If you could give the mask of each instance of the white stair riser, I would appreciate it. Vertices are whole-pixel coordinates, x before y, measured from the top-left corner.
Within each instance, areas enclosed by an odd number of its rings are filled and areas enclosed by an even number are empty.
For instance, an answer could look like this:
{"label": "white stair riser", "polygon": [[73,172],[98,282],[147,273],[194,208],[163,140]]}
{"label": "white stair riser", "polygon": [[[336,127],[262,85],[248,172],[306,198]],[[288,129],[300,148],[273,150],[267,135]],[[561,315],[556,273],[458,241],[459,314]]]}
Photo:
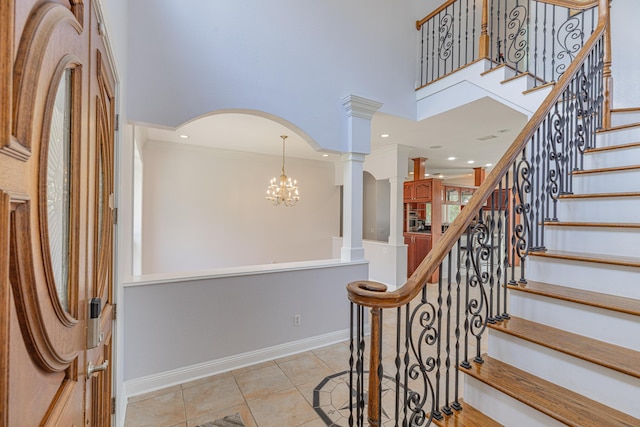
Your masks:
{"label": "white stair riser", "polygon": [[585,153],[584,158],[583,169],[587,170],[592,169],[615,167],[623,166],[638,165],[640,164],[640,147],[631,147],[629,148],[603,151],[589,152]]}
{"label": "white stair riser", "polygon": [[514,316],[588,337],[601,341],[638,351],[640,351],[640,339],[635,340],[630,337],[640,337],[640,317],[556,299],[514,290],[510,295],[510,313]]}
{"label": "white stair riser", "polygon": [[584,174],[574,175],[573,182],[573,190],[574,194],[588,194],[609,192],[613,191],[620,192],[633,192],[640,191],[640,169],[634,169],[636,170],[620,171],[604,173]]}
{"label": "white stair riser", "polygon": [[513,398],[465,374],[464,393],[464,401],[506,427],[512,427],[517,425],[517,427],[566,427],[566,425],[557,421],[554,419],[543,414]]}
{"label": "white stair riser", "polygon": [[640,142],[640,127],[631,127],[633,128],[628,128],[610,132],[601,132],[597,134],[596,141],[596,146],[600,147],[617,145],[635,142]]}
{"label": "white stair riser", "polygon": [[564,199],[559,200],[557,204],[557,217],[560,221],[569,222],[600,222],[633,223],[638,222],[640,209],[640,197],[611,197],[607,198]]}
{"label": "white stair riser", "polygon": [[613,127],[634,124],[640,123],[640,111],[635,111],[631,112],[616,112],[611,114],[611,124]]}
{"label": "white stair riser", "polygon": [[554,284],[567,287],[581,289],[635,299],[640,299],[640,268],[616,266],[587,262],[554,259],[529,256],[527,260],[525,271],[526,279]]}
{"label": "white stair riser", "polygon": [[586,397],[636,417],[640,417],[640,408],[637,403],[637,383],[638,379],[624,374],[545,347],[495,330],[489,330],[489,352],[492,357],[553,383],[578,393]]}
{"label": "white stair riser", "polygon": [[545,226],[544,240],[545,246],[548,250],[556,250],[613,255],[628,256],[636,254],[639,250],[640,236],[640,229],[609,228],[603,227],[567,227]]}

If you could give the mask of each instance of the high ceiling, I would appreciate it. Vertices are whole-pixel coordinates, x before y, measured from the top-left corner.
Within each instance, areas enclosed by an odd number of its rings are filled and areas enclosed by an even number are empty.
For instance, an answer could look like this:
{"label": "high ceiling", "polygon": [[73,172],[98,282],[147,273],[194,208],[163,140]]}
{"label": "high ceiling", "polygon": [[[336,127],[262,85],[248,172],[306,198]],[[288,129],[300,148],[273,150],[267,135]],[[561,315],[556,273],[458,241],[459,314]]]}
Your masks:
{"label": "high ceiling", "polygon": [[[372,121],[372,152],[392,144],[398,144],[413,147],[410,157],[427,157],[426,169],[429,174],[443,174],[444,178],[454,178],[470,174],[474,167],[495,163],[513,141],[526,122],[526,116],[488,97],[418,122],[380,113],[375,114]],[[320,152],[315,150],[293,131],[274,121],[253,115],[234,113],[208,115],[190,122],[175,130],[147,128],[147,140],[184,143],[230,150],[259,153],[279,156],[282,152],[281,135],[288,135],[286,146],[286,157],[326,161],[336,161],[340,153]],[[388,133],[386,139],[380,136]],[[412,161],[408,169],[412,170]],[[455,156],[455,160],[447,159]]]}

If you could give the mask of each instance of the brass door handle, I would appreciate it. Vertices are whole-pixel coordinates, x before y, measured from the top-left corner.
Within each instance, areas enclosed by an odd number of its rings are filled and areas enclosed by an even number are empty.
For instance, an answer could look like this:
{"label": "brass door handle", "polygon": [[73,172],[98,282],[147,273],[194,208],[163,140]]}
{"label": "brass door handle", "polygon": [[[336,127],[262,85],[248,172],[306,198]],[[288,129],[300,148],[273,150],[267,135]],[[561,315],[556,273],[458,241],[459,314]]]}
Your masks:
{"label": "brass door handle", "polygon": [[91,377],[93,374],[99,372],[108,370],[107,369],[109,364],[109,360],[105,360],[102,364],[95,366],[90,361],[87,367],[87,378]]}

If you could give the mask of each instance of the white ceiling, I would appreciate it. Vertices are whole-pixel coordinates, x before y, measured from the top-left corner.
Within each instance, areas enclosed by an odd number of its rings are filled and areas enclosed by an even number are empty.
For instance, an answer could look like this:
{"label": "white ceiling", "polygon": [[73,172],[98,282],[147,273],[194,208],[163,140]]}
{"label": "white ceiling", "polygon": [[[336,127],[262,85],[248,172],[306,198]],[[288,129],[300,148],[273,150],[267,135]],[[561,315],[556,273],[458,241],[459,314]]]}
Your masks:
{"label": "white ceiling", "polygon": [[[495,164],[526,123],[526,116],[489,98],[483,99],[418,122],[380,113],[375,114],[372,121],[372,152],[391,144],[397,144],[414,147],[409,157],[427,157],[426,167],[428,174],[442,173],[446,179],[458,177],[472,173],[473,167],[484,166],[488,163]],[[278,123],[267,118],[246,114],[227,113],[215,114],[194,120],[175,130],[147,127],[147,140],[184,143],[230,150],[259,153],[280,156],[282,152],[282,141],[279,135],[288,135],[286,142],[286,157],[333,161],[338,159],[339,153],[321,152],[314,150],[300,135]],[[446,159],[452,156],[457,158],[453,162]],[[382,138],[380,134],[390,134],[388,138]],[[187,134],[188,140],[179,136]],[[408,169],[413,170],[412,161]],[[478,139],[493,136],[485,140]]]}

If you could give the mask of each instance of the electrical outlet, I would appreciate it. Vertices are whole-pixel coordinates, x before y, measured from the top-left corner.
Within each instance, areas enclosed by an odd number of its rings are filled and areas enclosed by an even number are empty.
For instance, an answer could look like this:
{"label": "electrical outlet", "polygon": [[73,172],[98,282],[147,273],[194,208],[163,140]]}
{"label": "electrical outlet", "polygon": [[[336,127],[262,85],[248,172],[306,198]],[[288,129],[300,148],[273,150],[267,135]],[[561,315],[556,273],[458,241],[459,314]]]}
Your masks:
{"label": "electrical outlet", "polygon": [[299,314],[295,315],[294,316],[294,326],[300,326],[301,322],[301,315]]}

